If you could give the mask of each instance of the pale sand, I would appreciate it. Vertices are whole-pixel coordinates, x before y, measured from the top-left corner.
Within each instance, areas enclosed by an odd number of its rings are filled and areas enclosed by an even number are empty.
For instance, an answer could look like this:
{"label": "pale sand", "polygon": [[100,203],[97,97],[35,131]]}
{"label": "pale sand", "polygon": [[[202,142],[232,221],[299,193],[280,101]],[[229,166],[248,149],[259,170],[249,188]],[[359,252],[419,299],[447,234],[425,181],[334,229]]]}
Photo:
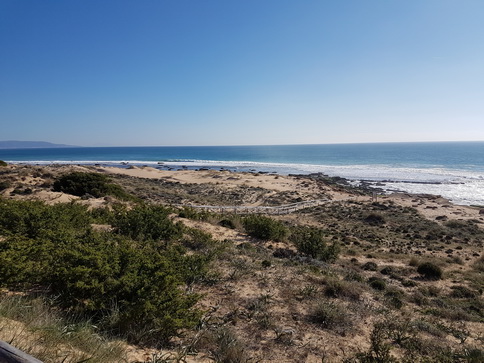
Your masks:
{"label": "pale sand", "polygon": [[277,175],[250,173],[241,172],[237,173],[227,171],[205,170],[198,171],[194,170],[182,170],[174,171],[160,170],[150,167],[131,167],[127,169],[112,167],[100,167],[96,170],[109,173],[125,175],[142,178],[159,179],[163,179],[184,184],[190,183],[199,184],[211,183],[213,184],[222,183],[227,186],[244,185],[255,187],[259,187],[279,191],[289,191],[298,186],[296,180],[287,178]]}
{"label": "pale sand", "polygon": [[[351,198],[359,202],[373,202],[370,196],[358,196],[331,186],[324,186],[311,179],[280,175],[210,170],[179,170],[175,171],[161,170],[150,167],[137,167],[133,166],[129,168],[103,167],[95,167],[96,171],[108,174],[115,174],[141,178],[158,179],[185,184],[208,184],[220,186],[221,190],[227,190],[242,185],[262,188],[275,192],[288,192],[297,190],[304,200],[319,199],[322,191],[334,201],[342,201]],[[464,220],[473,219],[484,221],[484,214],[480,214],[480,208],[456,205],[441,197],[414,195],[403,193],[396,193],[386,196],[378,196],[378,201],[391,201],[399,205],[416,208],[419,212],[430,220],[434,220],[438,217],[446,216],[450,220]],[[29,196],[14,196],[15,199],[32,199],[43,200],[50,204],[73,201],[80,198],[60,193],[44,190],[40,190]],[[58,173],[65,173],[73,171],[85,171],[90,172],[94,168],[75,165],[70,165],[55,169],[48,167],[42,167],[46,170],[54,170]],[[22,184],[34,187],[43,183],[43,178],[28,176],[23,178]],[[94,207],[105,204],[104,198],[90,199],[82,202],[87,203]],[[19,165],[9,165],[9,169],[23,168]],[[1,194],[7,194],[12,190],[6,190]]]}
{"label": "pale sand", "polygon": [[[96,170],[108,173],[119,174],[142,178],[163,179],[184,184],[188,183],[203,184],[207,183],[222,184],[226,188],[243,184],[254,187],[258,187],[279,192],[301,189],[301,183],[309,184],[307,197],[311,198],[310,191],[322,191],[313,180],[303,180],[290,176],[250,173],[238,173],[226,171],[206,170],[197,171],[191,170],[165,171],[149,167],[133,167],[126,169],[111,167],[101,167]],[[484,220],[484,215],[479,214],[480,209],[474,207],[455,205],[443,198],[436,196],[413,195],[404,193],[396,193],[385,196],[378,196],[377,201],[392,201],[399,205],[415,208],[424,216],[432,220],[439,216],[445,216],[449,219],[460,219],[464,220],[471,219]],[[346,192],[338,191],[330,187],[325,187],[324,191],[330,195],[333,201],[344,200],[352,197],[358,202],[372,202],[371,196],[356,196]]]}

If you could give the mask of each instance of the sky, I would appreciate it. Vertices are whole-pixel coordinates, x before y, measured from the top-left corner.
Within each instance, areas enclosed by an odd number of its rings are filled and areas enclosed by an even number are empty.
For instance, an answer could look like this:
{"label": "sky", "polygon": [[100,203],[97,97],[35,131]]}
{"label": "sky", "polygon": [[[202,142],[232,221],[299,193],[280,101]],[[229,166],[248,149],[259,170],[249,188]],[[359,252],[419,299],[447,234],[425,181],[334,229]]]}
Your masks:
{"label": "sky", "polygon": [[0,140],[33,140],[83,146],[159,146],[308,144],[425,141],[484,141],[484,0],[130,0],[0,0]]}

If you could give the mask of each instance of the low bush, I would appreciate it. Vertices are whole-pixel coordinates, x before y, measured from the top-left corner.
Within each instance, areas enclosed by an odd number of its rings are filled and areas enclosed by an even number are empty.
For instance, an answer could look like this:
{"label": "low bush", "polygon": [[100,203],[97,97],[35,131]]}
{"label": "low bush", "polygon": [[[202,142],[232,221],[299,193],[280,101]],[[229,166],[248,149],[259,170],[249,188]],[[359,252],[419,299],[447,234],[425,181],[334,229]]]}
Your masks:
{"label": "low bush", "polygon": [[329,297],[336,298],[345,298],[349,300],[356,301],[360,299],[362,292],[361,288],[357,283],[353,282],[343,281],[333,278],[327,278],[325,282],[326,285],[324,291],[325,295]]}
{"label": "low bush", "polygon": [[[181,228],[166,220],[166,210],[155,207],[140,206],[129,211],[117,211],[117,220],[126,224],[125,230],[118,226],[117,232],[94,232],[90,226],[91,218],[86,207],[75,204],[62,204],[50,206],[37,202],[24,202],[0,200],[0,232],[4,237],[0,242],[0,286],[9,288],[28,287],[41,288],[56,297],[55,303],[66,312],[93,320],[101,329],[127,337],[130,341],[146,343],[165,343],[182,329],[193,327],[198,321],[201,313],[193,307],[199,296],[185,292],[181,287],[204,278],[211,255],[206,253],[187,253],[176,239],[181,238]],[[121,220],[123,214],[127,219]]]}
{"label": "low bush", "polygon": [[203,349],[209,351],[213,357],[217,362],[238,363],[245,363],[250,361],[248,353],[244,344],[239,339],[234,332],[226,327],[220,327],[210,330],[204,331],[195,346],[196,349]]}
{"label": "low bush", "polygon": [[315,307],[310,316],[310,320],[323,328],[333,330],[338,332],[343,333],[353,326],[353,321],[347,309],[342,306],[332,302],[322,301]]}
{"label": "low bush", "polygon": [[252,236],[260,239],[267,240],[281,241],[285,239],[288,234],[288,230],[286,226],[282,223],[269,217],[257,215],[251,215],[243,218],[243,225],[247,233]]}
{"label": "low bush", "polygon": [[230,219],[222,219],[218,224],[223,227],[233,229],[237,228],[236,227],[235,223]]}
{"label": "low bush", "polygon": [[372,271],[376,271],[378,267],[378,266],[375,262],[369,261],[370,262],[366,262],[363,266],[362,264],[362,268],[363,270]]}
{"label": "low bush", "polygon": [[289,238],[294,244],[300,253],[322,261],[329,262],[336,260],[339,253],[339,247],[336,243],[327,244],[323,231],[317,228],[301,226],[291,227],[291,233]]}
{"label": "low bush", "polygon": [[442,269],[438,266],[436,264],[429,262],[424,262],[419,265],[416,271],[426,279],[433,280],[438,280],[442,278],[443,274]]}
{"label": "low bush", "polygon": [[386,286],[386,282],[382,279],[377,277],[370,277],[368,281],[369,285],[374,289],[377,290],[385,290]]}
{"label": "low bush", "polygon": [[11,187],[11,183],[7,181],[0,181],[0,192],[6,189]]}
{"label": "low bush", "polygon": [[389,287],[384,294],[387,304],[394,308],[399,309],[403,307],[404,303],[404,299],[405,295],[403,291],[399,289],[393,287]]}
{"label": "low bush", "polygon": [[477,271],[480,272],[484,272],[484,256],[481,256],[480,258],[476,260],[473,264],[473,268]]}
{"label": "low bush", "polygon": [[122,209],[118,210],[112,223],[118,232],[123,235],[139,241],[148,239],[151,240],[160,240],[167,241],[180,238],[182,235],[183,228],[181,223],[176,224],[172,222],[169,216],[171,209],[157,205],[140,204],[130,210]]}
{"label": "low bush", "polygon": [[385,219],[382,215],[374,213],[371,213],[364,218],[364,222],[372,226],[378,226],[382,225],[386,223]]}
{"label": "low bush", "polygon": [[102,174],[97,173],[73,172],[72,173],[66,174],[56,179],[53,185],[53,191],[62,192],[82,197],[86,195],[90,195],[97,198],[106,196],[108,195],[116,197],[123,200],[135,199],[122,189],[119,185],[111,183],[109,178]]}
{"label": "low bush", "polygon": [[461,285],[451,286],[452,292],[451,290],[450,296],[455,298],[470,299],[478,297],[478,293],[464,286]]}
{"label": "low bush", "polygon": [[197,210],[196,208],[184,207],[179,213],[179,217],[184,218],[195,220],[199,220],[206,221],[213,215],[209,212],[201,210]]}
{"label": "low bush", "polygon": [[6,161],[1,160],[0,161],[0,167],[4,167],[9,165],[5,162]]}

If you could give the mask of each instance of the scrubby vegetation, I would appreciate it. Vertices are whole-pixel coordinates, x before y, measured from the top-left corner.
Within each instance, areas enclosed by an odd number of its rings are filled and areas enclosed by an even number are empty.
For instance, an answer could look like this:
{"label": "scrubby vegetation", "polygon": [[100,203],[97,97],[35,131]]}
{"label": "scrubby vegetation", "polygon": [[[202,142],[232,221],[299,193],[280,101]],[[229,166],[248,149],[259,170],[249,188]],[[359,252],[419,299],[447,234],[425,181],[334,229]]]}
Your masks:
{"label": "scrubby vegetation", "polygon": [[300,226],[296,226],[291,229],[289,240],[294,243],[299,252],[310,257],[328,262],[333,261],[338,257],[339,247],[335,242],[329,244],[326,240],[325,232],[320,229],[311,227]]}
{"label": "scrubby vegetation", "polygon": [[[40,288],[56,298],[56,304],[65,311],[94,321],[105,331],[128,337],[131,341],[149,343],[166,342],[183,328],[193,327],[201,315],[194,307],[198,295],[183,292],[182,286],[201,278],[210,257],[206,254],[187,254],[181,243],[183,232],[182,226],[173,224],[168,217],[169,210],[161,207],[138,206],[129,210],[120,207],[114,212],[105,211],[104,217],[117,222],[113,232],[96,232],[90,225],[96,221],[94,215],[84,206],[76,204],[63,204],[48,206],[40,202],[25,202],[0,200],[0,235],[4,236],[0,241],[0,284],[11,289],[22,288]],[[184,239],[190,239],[189,233]]]}
{"label": "scrubby vegetation", "polygon": [[266,240],[283,241],[287,236],[289,231],[285,225],[279,221],[273,219],[269,217],[257,215],[251,215],[243,218],[243,225],[248,234],[254,237]]}
{"label": "scrubby vegetation", "polygon": [[[80,167],[44,169],[36,166],[21,166],[0,172],[0,182],[8,186],[0,202],[0,338],[13,341],[14,345],[35,355],[45,342],[71,347],[65,361],[123,361],[120,345],[110,339],[126,338],[146,349],[142,358],[125,358],[131,362],[184,362],[189,355],[195,360],[222,362],[277,361],[418,362],[482,362],[484,307],[482,296],[484,289],[482,245],[484,238],[483,218],[465,219],[463,214],[455,214],[456,218],[425,217],[416,209],[422,202],[416,196],[406,207],[382,198],[379,203],[358,199],[330,203],[288,215],[267,216],[209,212],[196,208],[165,207],[169,204],[192,204],[235,205],[256,202],[264,206],[320,196],[326,187],[317,177],[294,177],[301,187],[292,191],[271,191],[239,184],[226,188],[220,179],[231,175],[206,173],[208,184],[185,184],[169,178],[152,180],[110,175],[92,183],[88,179],[74,177],[73,185],[80,185],[81,201],[51,205],[32,201],[40,192],[67,200],[67,196],[51,192],[52,184]],[[115,183],[136,196],[93,199],[88,196],[113,196],[104,185]],[[28,323],[31,316],[52,315],[59,325]],[[20,334],[9,332],[12,325],[19,324],[31,337],[30,343],[21,344]],[[52,349],[39,356],[47,362],[62,361]],[[330,187],[362,197],[362,192],[332,183]],[[299,194],[301,190],[317,190],[309,197]]]}
{"label": "scrubby vegetation", "polygon": [[429,262],[425,262],[421,264],[417,267],[417,272],[423,276],[428,279],[434,280],[438,280],[442,278],[443,273],[441,268],[433,263]]}
{"label": "scrubby vegetation", "polygon": [[62,192],[82,197],[88,195],[98,198],[103,197],[108,195],[116,197],[120,199],[132,199],[132,196],[125,192],[123,188],[116,184],[110,182],[110,179],[105,175],[97,173],[77,172],[71,172],[71,173],[63,175],[56,179],[53,185],[54,191]]}
{"label": "scrubby vegetation", "polygon": [[9,165],[5,162],[6,161],[1,160],[0,161],[0,167],[4,167]]}

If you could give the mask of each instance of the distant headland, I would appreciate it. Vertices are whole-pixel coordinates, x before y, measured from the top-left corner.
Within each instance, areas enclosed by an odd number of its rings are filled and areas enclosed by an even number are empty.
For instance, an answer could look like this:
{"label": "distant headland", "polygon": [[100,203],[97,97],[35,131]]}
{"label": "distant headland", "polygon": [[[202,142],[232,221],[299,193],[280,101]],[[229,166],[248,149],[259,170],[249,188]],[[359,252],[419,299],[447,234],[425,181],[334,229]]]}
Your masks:
{"label": "distant headland", "polygon": [[48,142],[40,141],[0,141],[0,149],[12,149],[35,148],[59,148],[78,147],[73,145],[57,144]]}

